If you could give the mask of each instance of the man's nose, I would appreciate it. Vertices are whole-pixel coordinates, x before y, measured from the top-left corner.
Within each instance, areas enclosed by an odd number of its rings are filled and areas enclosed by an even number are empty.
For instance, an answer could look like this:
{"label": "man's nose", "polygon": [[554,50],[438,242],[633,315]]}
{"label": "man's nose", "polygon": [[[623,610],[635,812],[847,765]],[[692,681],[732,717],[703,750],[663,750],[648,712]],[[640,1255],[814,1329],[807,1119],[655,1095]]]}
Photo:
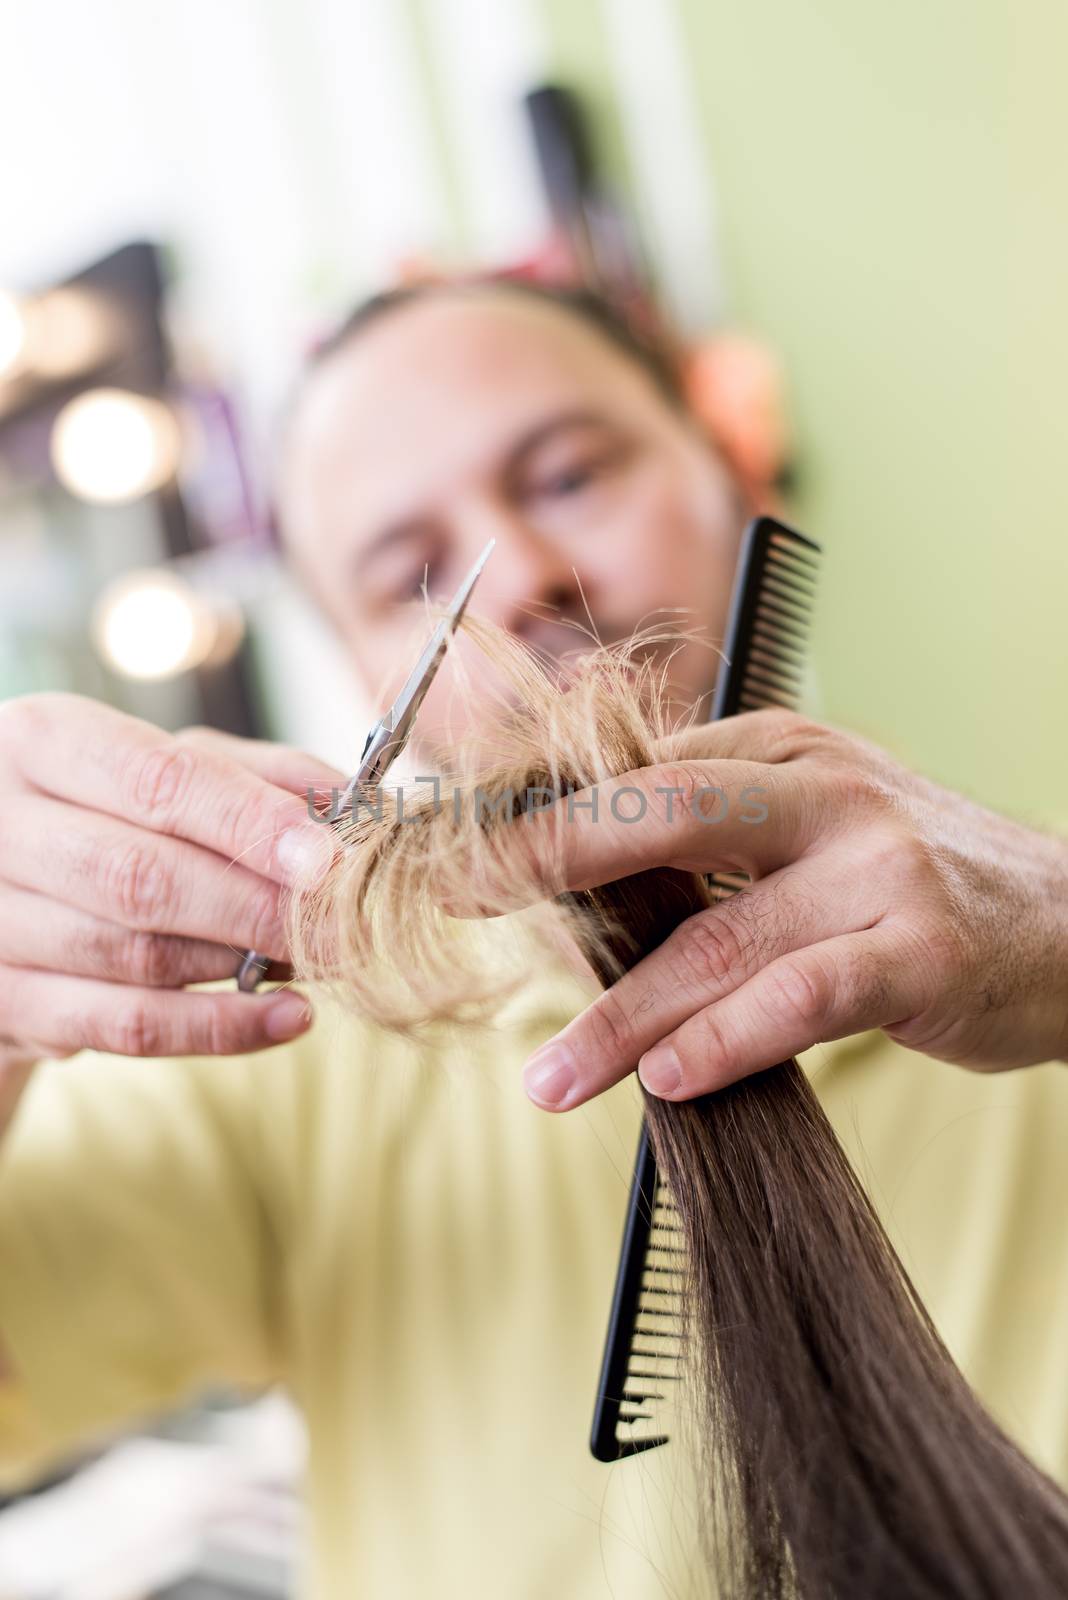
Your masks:
{"label": "man's nose", "polygon": [[545,634],[546,626],[585,617],[585,601],[572,556],[511,511],[497,510],[475,518],[469,530],[471,549],[482,548],[492,537],[496,544],[472,602],[473,611],[522,638],[538,639]]}

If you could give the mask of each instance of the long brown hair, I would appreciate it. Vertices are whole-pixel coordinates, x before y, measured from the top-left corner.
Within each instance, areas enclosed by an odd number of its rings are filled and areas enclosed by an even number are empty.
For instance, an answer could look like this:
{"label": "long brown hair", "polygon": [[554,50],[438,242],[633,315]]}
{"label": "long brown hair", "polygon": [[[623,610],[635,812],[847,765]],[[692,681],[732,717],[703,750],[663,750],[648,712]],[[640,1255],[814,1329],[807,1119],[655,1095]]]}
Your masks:
{"label": "long brown hair", "polygon": [[[686,1350],[697,1380],[698,1438],[708,1476],[704,1515],[710,1571],[726,1600],[1059,1600],[1068,1593],[1068,1499],[1000,1430],[955,1368],[802,1071],[790,1061],[711,1095],[680,1104],[644,1097],[661,1176],[672,1193],[686,1242]],[[292,931],[297,970],[334,985],[347,1003],[390,1027],[413,1028],[433,1018],[484,1015],[508,983],[520,981],[534,941],[566,929],[601,982],[607,985],[710,900],[703,878],[673,871],[645,872],[582,894],[563,894],[562,866],[523,850],[524,814],[540,803],[665,758],[675,728],[649,639],[582,657],[560,683],[514,638],[476,622],[468,625],[520,703],[496,728],[492,767],[484,752],[453,766],[448,793],[377,797],[347,822],[348,845],[328,881],[293,904]],[[449,919],[448,910],[470,909],[475,900],[483,912],[530,908],[502,925]]]}

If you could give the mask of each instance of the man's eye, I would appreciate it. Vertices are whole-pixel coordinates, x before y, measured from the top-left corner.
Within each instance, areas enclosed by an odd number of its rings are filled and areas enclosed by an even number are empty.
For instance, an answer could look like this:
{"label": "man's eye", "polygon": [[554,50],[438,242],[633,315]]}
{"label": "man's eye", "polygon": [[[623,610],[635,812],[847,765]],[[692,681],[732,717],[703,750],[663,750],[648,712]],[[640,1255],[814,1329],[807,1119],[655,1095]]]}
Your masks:
{"label": "man's eye", "polygon": [[533,486],[533,494],[539,497],[562,498],[579,493],[593,483],[606,470],[609,462],[598,460],[576,464],[549,476]]}
{"label": "man's eye", "polygon": [[592,469],[583,467],[572,469],[551,479],[547,487],[550,494],[563,496],[577,492],[586,486],[596,474]]}
{"label": "man's eye", "polygon": [[590,451],[555,470],[533,479],[528,492],[535,499],[567,499],[593,487],[625,463],[628,456],[627,446],[623,443],[612,443]]}
{"label": "man's eye", "polygon": [[433,595],[435,588],[436,562],[410,568],[407,572],[399,576],[390,586],[388,598],[391,604],[400,604],[423,598],[424,588]]}

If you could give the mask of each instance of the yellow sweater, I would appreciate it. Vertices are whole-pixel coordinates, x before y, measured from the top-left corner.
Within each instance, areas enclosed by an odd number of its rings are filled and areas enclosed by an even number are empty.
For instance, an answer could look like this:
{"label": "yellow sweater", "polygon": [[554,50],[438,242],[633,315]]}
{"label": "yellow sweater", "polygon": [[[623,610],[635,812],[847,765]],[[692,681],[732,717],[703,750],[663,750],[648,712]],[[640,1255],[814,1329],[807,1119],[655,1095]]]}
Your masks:
{"label": "yellow sweater", "polygon": [[[304,1409],[312,1438],[308,1491],[314,1551],[304,1591],[318,1600],[546,1600],[641,1600],[704,1595],[686,1460],[677,1444],[608,1468],[588,1456],[587,1431],[640,1113],[633,1079],[579,1112],[553,1118],[527,1103],[518,1080],[522,1059],[584,1002],[574,981],[546,973],[506,1007],[496,1028],[415,1047],[325,1010],[304,1040],[255,1057],[147,1062],[88,1054],[41,1069],[0,1152],[0,1340],[10,1369],[0,1387],[0,1468],[9,1483],[100,1431],[179,1402],[209,1381],[286,1382]],[[1061,1482],[1068,1482],[1068,1075],[1057,1065],[988,1079],[936,1064],[870,1034],[810,1052],[804,1062],[952,1350],[999,1419]]]}

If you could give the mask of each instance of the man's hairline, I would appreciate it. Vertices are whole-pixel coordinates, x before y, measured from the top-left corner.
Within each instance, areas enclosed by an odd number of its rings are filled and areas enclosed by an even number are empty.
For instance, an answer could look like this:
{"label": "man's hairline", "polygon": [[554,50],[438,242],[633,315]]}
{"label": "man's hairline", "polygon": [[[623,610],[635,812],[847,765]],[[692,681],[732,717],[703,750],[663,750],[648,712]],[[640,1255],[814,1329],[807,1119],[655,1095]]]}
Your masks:
{"label": "man's hairline", "polygon": [[[697,423],[680,385],[678,394],[670,394],[652,367],[656,358],[651,351],[649,362],[613,338],[610,332],[565,299],[554,299],[550,292],[539,296],[536,286],[504,278],[467,281],[434,281],[401,287],[397,299],[372,311],[366,323],[358,322],[346,332],[345,324],[308,357],[297,376],[282,421],[281,435],[287,439],[300,403],[318,374],[333,370],[337,360],[345,356],[362,335],[372,336],[377,327],[395,322],[404,313],[437,301],[459,301],[499,297],[516,305],[557,313],[573,326],[592,335],[595,343],[616,355],[651,386],[666,408],[685,422]],[[350,320],[376,301],[372,295],[346,320]]]}
{"label": "man's hairline", "polygon": [[[592,335],[595,343],[621,359],[646,385],[666,411],[710,453],[722,460],[721,454],[698,421],[681,388],[677,396],[671,395],[638,353],[629,351],[593,320],[564,300],[530,293],[522,284],[505,278],[470,281],[437,281],[413,285],[411,295],[403,296],[373,312],[368,323],[357,325],[322,352],[314,352],[301,368],[282,416],[278,437],[278,473],[275,481],[276,525],[279,545],[293,561],[293,543],[285,537],[286,519],[281,516],[281,487],[286,475],[286,463],[298,413],[317,376],[332,371],[341,358],[350,355],[361,334],[372,335],[380,324],[392,323],[405,312],[435,301],[452,299],[459,301],[498,296],[519,305],[559,312],[567,321]],[[733,482],[735,474],[726,468]],[[363,304],[372,305],[374,296]]]}

